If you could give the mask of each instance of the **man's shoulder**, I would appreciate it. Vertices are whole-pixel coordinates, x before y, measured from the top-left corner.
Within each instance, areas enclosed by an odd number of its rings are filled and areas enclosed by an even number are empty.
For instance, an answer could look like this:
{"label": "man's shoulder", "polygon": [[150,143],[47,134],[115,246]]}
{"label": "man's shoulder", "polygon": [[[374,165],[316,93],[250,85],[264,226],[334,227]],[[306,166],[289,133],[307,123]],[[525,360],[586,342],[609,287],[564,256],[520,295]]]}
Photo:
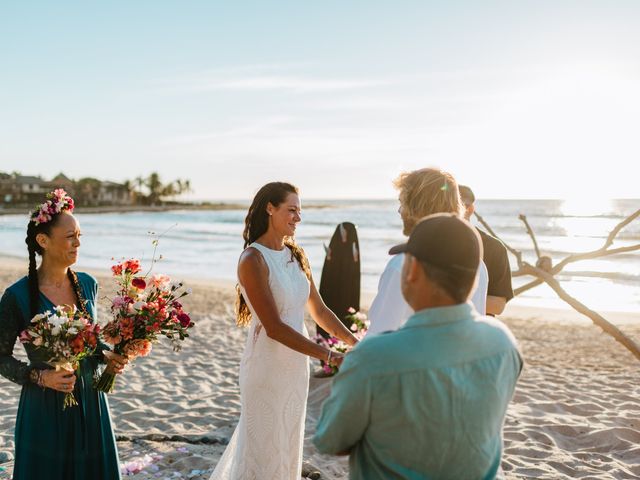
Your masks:
{"label": "man's shoulder", "polygon": [[509,347],[510,346],[517,349],[517,341],[514,335],[505,323],[494,317],[478,315],[475,319],[476,327],[478,331],[477,334],[481,336],[505,347]]}
{"label": "man's shoulder", "polygon": [[350,352],[348,356],[352,355],[360,361],[366,359],[379,358],[387,352],[396,348],[402,334],[400,330],[390,330],[366,337],[358,343],[358,345]]}
{"label": "man's shoulder", "polygon": [[490,249],[494,251],[500,250],[506,252],[506,248],[503,242],[499,239],[480,229],[478,229],[485,251]]}

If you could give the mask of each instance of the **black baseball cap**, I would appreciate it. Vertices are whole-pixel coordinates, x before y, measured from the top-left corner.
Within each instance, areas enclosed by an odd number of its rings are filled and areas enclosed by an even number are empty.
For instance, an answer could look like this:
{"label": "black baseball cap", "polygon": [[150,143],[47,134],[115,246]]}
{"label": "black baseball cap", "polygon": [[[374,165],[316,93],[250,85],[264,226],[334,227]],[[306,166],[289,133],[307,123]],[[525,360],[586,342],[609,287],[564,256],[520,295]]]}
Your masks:
{"label": "black baseball cap", "polygon": [[400,253],[409,253],[421,261],[457,275],[463,275],[467,274],[475,276],[479,267],[482,254],[480,239],[478,234],[468,222],[451,213],[438,213],[426,217],[418,222],[411,233],[407,242],[393,247],[389,251],[390,256]]}

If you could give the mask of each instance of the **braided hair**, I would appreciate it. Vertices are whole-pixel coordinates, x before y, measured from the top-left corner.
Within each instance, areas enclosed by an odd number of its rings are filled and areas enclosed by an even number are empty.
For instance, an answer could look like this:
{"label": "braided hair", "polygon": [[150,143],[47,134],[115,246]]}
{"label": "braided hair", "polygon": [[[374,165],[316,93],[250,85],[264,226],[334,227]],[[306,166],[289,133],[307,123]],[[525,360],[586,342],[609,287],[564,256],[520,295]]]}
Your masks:
{"label": "braided hair", "polygon": [[[39,303],[40,293],[37,268],[36,254],[43,256],[44,250],[39,244],[36,239],[38,234],[43,234],[50,235],[52,229],[58,222],[62,212],[51,215],[51,220],[44,223],[37,224],[32,220],[29,221],[27,228],[27,235],[25,241],[28,250],[29,258],[28,278],[29,296],[29,301],[31,318],[39,313]],[[77,275],[71,268],[67,268],[67,275],[73,288],[78,301],[78,306],[84,315],[89,316],[87,311],[86,304],[78,279]]]}
{"label": "braided hair", "polygon": [[[243,235],[245,249],[268,231],[269,217],[267,211],[267,206],[270,202],[275,208],[282,203],[290,193],[299,194],[298,188],[286,182],[272,182],[265,185],[257,192],[247,213]],[[293,237],[285,237],[284,245],[291,250],[292,259],[296,261],[309,280],[311,279],[311,273],[308,261],[303,249],[297,245]],[[236,313],[236,321],[238,326],[248,326],[251,320],[251,313],[238,285],[237,284]]]}

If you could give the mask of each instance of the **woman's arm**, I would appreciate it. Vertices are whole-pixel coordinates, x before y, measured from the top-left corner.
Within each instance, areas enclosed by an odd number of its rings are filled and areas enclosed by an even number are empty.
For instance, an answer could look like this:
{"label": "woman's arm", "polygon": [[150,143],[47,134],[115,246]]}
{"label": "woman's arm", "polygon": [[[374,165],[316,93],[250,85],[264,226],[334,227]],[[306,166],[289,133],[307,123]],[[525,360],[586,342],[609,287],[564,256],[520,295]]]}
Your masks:
{"label": "woman's arm", "polygon": [[[260,252],[253,248],[249,248],[241,255],[238,267],[238,276],[250,303],[258,317],[268,337],[298,352],[324,361],[328,359],[330,350],[323,347],[310,340],[282,321],[279,315],[268,281],[269,270]],[[343,355],[332,351],[331,360],[338,359]]]}
{"label": "woman's arm", "polygon": [[30,382],[29,376],[32,369],[30,365],[15,358],[13,354],[15,343],[22,329],[22,319],[16,299],[10,291],[6,289],[0,301],[0,374],[11,381],[20,385],[26,384]]}
{"label": "woman's arm", "polygon": [[318,292],[312,279],[311,280],[311,290],[309,299],[307,304],[312,317],[323,329],[331,335],[341,340],[350,346],[354,346],[358,340],[326,305]]}

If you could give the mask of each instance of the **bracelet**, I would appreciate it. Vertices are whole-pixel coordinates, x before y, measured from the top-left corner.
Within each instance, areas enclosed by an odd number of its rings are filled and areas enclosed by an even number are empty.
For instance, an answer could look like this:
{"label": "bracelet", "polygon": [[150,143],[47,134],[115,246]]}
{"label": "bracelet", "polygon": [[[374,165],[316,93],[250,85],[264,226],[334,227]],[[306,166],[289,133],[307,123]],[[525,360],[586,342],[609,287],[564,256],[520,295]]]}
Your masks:
{"label": "bracelet", "polygon": [[332,354],[333,353],[332,350],[329,350],[329,351],[326,362],[327,365],[330,365]]}

